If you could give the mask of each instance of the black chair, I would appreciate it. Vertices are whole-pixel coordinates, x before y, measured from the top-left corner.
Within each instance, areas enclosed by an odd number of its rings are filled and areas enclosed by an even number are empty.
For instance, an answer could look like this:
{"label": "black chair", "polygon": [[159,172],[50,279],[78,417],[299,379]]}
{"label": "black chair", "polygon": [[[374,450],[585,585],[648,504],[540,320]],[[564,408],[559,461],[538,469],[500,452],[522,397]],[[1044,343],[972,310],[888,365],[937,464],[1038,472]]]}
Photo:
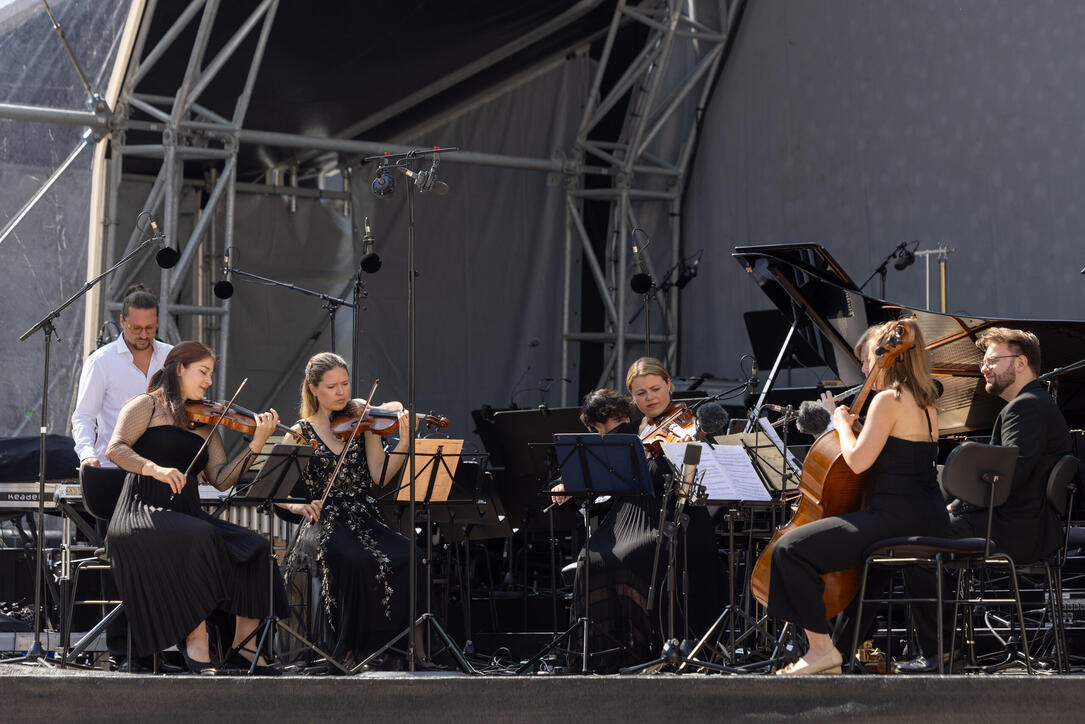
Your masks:
{"label": "black chair", "polygon": [[[78,590],[79,574],[85,570],[111,571],[111,566],[103,548],[98,548],[92,557],[72,561],[72,594],[65,604],[67,609],[62,634],[65,653],[62,663],[66,664],[84,651],[123,609],[123,603],[119,600],[77,600],[74,592]],[[126,471],[116,468],[81,466],[79,472],[83,506],[96,519],[109,522],[124,485]],[[74,647],[70,647],[71,625],[75,605],[112,605],[113,607]],[[128,662],[131,667],[132,656],[129,643]]]}
{"label": "black chair", "polygon": [[[1066,559],[1071,529],[1068,520],[1076,488],[1075,478],[1079,467],[1079,460],[1072,455],[1065,455],[1056,464],[1049,475],[1046,490],[1046,498],[1061,520],[1066,522],[1062,544],[1058,550],[1047,558],[1027,565],[1018,565],[1017,574],[1029,576],[1044,576],[1046,593],[1045,618],[1050,618],[1056,668],[1059,673],[1068,673],[1070,664],[1064,621],[1062,590],[1062,572]],[[999,668],[1014,661],[1016,657],[1012,654]],[[1041,646],[1044,651],[1048,646]]]}
{"label": "black chair", "polygon": [[[1026,668],[1032,674],[1021,601],[1014,562],[1009,556],[993,549],[991,538],[993,509],[1004,503],[1009,494],[1018,455],[1018,448],[967,442],[951,451],[942,472],[941,483],[946,494],[971,505],[987,508],[986,537],[957,539],[928,536],[895,537],[876,542],[867,548],[859,593],[857,620],[862,620],[862,607],[868,603],[935,603],[937,607],[938,673],[944,673],[945,657],[942,622],[944,603],[954,603],[954,617],[960,604],[966,607],[965,626],[970,626],[972,605],[1013,603],[1016,607]],[[898,568],[908,566],[932,567],[936,576],[936,598],[892,598],[891,592],[886,598],[868,598],[865,591],[868,572],[872,566]],[[1009,599],[971,596],[972,570],[1002,567],[1006,569],[1013,596]],[[943,591],[943,573],[947,570],[959,570],[957,596],[946,601]],[[857,650],[859,631],[857,626],[850,652]],[[967,638],[971,659],[975,660],[970,634]],[[891,651],[886,651],[887,661],[892,662]],[[949,650],[954,649],[955,632]]]}

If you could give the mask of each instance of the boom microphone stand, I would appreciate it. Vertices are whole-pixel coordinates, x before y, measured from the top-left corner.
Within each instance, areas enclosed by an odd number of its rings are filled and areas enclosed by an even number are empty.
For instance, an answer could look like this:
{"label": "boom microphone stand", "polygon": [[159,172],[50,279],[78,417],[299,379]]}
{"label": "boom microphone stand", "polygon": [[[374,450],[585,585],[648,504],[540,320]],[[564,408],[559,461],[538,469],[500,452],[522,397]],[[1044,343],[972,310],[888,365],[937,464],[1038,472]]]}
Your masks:
{"label": "boom microphone stand", "polygon": [[[82,288],[20,336],[20,341],[25,341],[37,331],[42,331],[44,336],[44,355],[39,457],[38,508],[36,518],[36,566],[34,597],[34,641],[24,656],[5,660],[0,663],[45,662],[43,649],[41,644],[42,576],[44,532],[44,511],[46,464],[46,437],[48,424],[48,400],[51,342],[54,335],[59,339],[54,323],[61,313],[95,286],[100,281],[117,270],[154,242],[162,243],[166,240],[163,235],[156,233],[141,242],[138,246],[111,267],[84,284]],[[158,264],[164,267],[173,266],[177,261],[159,251]]]}
{"label": "boom microphone stand", "polygon": [[[356,303],[326,294],[301,287],[290,283],[284,282],[241,270],[235,267],[227,265],[223,267],[224,274],[233,274],[243,277],[250,278],[274,286],[286,288],[306,295],[320,298],[322,302],[322,308],[328,312],[331,329],[330,335],[331,343],[331,351],[335,353],[335,317],[339,307],[344,306],[356,310]],[[356,278],[355,300],[366,295],[363,284]],[[358,290],[357,285],[361,285],[364,289]]]}

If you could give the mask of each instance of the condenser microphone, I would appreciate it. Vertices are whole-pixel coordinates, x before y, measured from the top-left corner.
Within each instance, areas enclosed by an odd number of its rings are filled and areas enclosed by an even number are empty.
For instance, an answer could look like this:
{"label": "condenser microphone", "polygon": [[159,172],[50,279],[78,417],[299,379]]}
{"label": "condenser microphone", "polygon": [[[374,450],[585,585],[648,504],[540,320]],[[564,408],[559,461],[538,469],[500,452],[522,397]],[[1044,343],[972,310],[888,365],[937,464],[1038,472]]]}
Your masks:
{"label": "condenser microphone", "polygon": [[360,261],[360,267],[365,273],[372,274],[380,270],[382,263],[380,256],[373,250],[375,242],[367,216],[364,219],[364,234],[362,238],[363,244],[363,254]]}
{"label": "condenser microphone", "polygon": [[698,428],[702,434],[711,437],[718,435],[726,434],[730,420],[729,414],[722,404],[718,402],[709,402],[698,408],[696,414]]}
{"label": "condenser microphone", "polygon": [[[653,281],[650,275],[646,273],[641,256],[641,252],[636,243],[634,236],[634,242],[632,247],[634,255],[634,267],[635,271],[630,280],[630,287],[635,294],[641,295],[648,294],[654,285]],[[634,230],[634,235],[637,230]]]}
{"label": "condenser microphone", "polygon": [[768,403],[762,403],[760,410],[767,410],[783,414],[795,415],[795,410],[792,408],[782,406]]}
{"label": "condenser microphone", "polygon": [[702,447],[698,444],[691,443],[686,445],[683,461],[680,471],[680,482],[677,492],[679,498],[686,500],[697,497],[694,486],[696,479],[697,468],[701,457]]}
{"label": "condenser microphone", "polygon": [[159,239],[161,246],[155,257],[157,265],[161,268],[166,269],[174,267],[179,261],[180,255],[178,251],[169,245],[168,240],[160,231],[154,216],[149,214],[148,216],[150,225],[155,238]]}
{"label": "condenser microphone", "polygon": [[234,285],[229,281],[230,273],[230,248],[224,249],[223,265],[222,269],[223,279],[215,283],[213,287],[213,294],[220,299],[229,299],[234,294]]}
{"label": "condenser microphone", "polygon": [[832,417],[828,411],[819,401],[805,400],[800,406],[797,414],[796,425],[799,432],[817,437],[821,435],[830,425]]}

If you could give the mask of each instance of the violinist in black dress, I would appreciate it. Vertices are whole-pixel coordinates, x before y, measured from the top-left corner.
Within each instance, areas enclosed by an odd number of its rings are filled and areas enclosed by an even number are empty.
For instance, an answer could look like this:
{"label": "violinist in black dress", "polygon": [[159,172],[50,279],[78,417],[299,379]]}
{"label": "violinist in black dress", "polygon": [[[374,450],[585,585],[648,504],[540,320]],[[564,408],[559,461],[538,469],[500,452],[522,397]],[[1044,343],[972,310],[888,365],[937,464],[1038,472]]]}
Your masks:
{"label": "violinist in black dress", "polygon": [[[131,624],[132,644],[136,655],[148,655],[177,643],[192,673],[212,667],[205,620],[216,609],[236,616],[234,647],[238,646],[269,613],[268,584],[274,585],[276,615],[285,615],[285,595],[279,575],[269,570],[268,542],[257,533],[207,515],[200,507],[196,475],[201,472],[220,490],[232,486],[275,428],[279,418],[274,410],[256,416],[256,429],[249,450],[227,462],[221,438],[207,425],[189,425],[183,407],[186,399],[201,399],[213,380],[214,353],[201,343],[189,341],[172,348],[161,370],[152,377],[146,394],[135,397],[122,408],[106,454],[119,467],[129,472],[108,528],[106,543],[114,575]],[[252,641],[239,652],[245,659],[227,664],[247,668],[256,652]],[[258,673],[271,673],[262,657],[258,657]]]}
{"label": "violinist in black dress", "polygon": [[[292,429],[318,444],[302,476],[303,493],[311,502],[285,505],[290,512],[305,517],[290,562],[316,561],[320,572],[323,604],[334,639],[330,647],[335,657],[357,662],[408,628],[409,562],[413,547],[407,538],[387,524],[377,504],[378,482],[391,480],[402,468],[407,455],[386,453],[381,436],[371,431],[359,431],[347,447],[342,466],[329,489],[328,482],[347,443],[333,435],[331,416],[351,403],[350,381],[345,359],[333,353],[319,353],[307,362],[301,393],[301,419]],[[406,453],[410,441],[406,432],[408,413],[399,402],[388,402],[379,407],[398,413],[399,440],[392,452]],[[422,666],[428,669],[420,628],[415,630],[415,647]],[[322,505],[325,488],[330,490]]]}
{"label": "violinist in black dress", "polygon": [[[873,607],[865,609],[863,622],[854,621],[855,599],[842,613],[833,632],[825,614],[822,574],[846,570],[862,563],[863,552],[871,543],[889,537],[911,535],[944,535],[949,522],[936,474],[938,418],[934,404],[936,396],[921,332],[916,327],[914,344],[883,371],[861,432],[857,434],[852,427],[857,418],[845,405],[834,408],[834,424],[839,440],[843,460],[855,473],[872,472],[866,484],[870,500],[867,509],[802,524],[779,539],[772,553],[768,603],[768,615],[791,622],[804,630],[809,646],[804,657],[775,673],[781,675],[839,673],[848,648],[857,624],[862,638],[872,621]],[[876,359],[875,348],[886,345],[897,323],[892,322],[873,328],[863,368],[868,375]],[[868,592],[880,590],[889,582],[885,574],[868,579]]]}

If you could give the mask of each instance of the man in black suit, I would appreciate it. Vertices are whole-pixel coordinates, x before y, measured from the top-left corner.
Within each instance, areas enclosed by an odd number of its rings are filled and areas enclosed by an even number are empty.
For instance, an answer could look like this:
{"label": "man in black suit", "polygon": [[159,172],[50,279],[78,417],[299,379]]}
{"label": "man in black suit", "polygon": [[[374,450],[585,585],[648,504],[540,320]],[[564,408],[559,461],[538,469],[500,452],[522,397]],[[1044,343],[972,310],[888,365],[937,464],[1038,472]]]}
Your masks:
{"label": "man in black suit", "polygon": [[[992,539],[999,550],[1011,556],[1016,563],[1032,563],[1057,551],[1061,537],[1061,526],[1055,511],[1046,501],[1046,485],[1051,470],[1061,457],[1072,452],[1067,423],[1043,385],[1037,379],[1040,368],[1040,346],[1035,334],[1008,328],[991,328],[978,335],[976,345],[984,353],[980,370],[986,381],[986,392],[1008,401],[994,422],[991,444],[1019,447],[1019,454],[1009,498],[993,514]],[[923,672],[937,670],[937,630],[935,604],[913,605],[913,614],[922,655],[898,667],[902,671]],[[950,504],[951,537],[982,537],[986,535],[987,510],[955,501]],[[907,574],[908,587],[917,597],[934,595],[935,579],[932,571],[916,569]],[[952,627],[952,616],[945,615],[944,626]]]}

